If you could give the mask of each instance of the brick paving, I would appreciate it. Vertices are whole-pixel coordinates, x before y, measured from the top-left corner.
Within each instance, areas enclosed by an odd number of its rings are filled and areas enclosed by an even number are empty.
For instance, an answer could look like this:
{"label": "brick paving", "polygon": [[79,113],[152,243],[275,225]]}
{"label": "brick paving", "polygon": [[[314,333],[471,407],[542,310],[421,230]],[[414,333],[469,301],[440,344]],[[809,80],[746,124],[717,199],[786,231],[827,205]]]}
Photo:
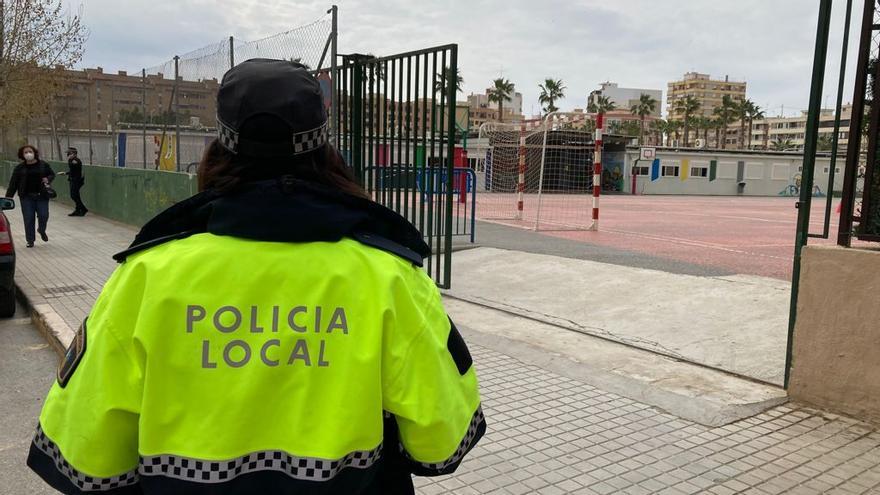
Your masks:
{"label": "brick paving", "polygon": [[[494,349],[472,345],[489,425],[487,435],[454,476],[416,479],[419,494],[563,494],[678,494],[707,493],[719,495],[738,493],[771,494],[880,494],[880,432],[851,419],[823,413],[793,405],[779,407],[752,418],[720,428],[708,428],[667,414],[652,407],[521,362]],[[133,237],[135,229],[95,217],[68,218],[65,205],[52,204],[49,230],[50,242],[25,250],[19,212],[9,214],[18,251],[17,281],[33,302],[50,306],[73,329],[86,315],[104,281],[116,266],[109,256],[125,247]]]}

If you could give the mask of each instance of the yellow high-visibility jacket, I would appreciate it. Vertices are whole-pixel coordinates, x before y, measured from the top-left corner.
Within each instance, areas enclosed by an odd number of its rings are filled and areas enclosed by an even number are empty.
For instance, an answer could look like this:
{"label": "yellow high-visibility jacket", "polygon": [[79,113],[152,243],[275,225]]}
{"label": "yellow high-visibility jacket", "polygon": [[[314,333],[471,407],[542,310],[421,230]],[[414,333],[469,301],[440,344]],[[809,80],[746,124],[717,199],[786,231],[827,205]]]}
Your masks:
{"label": "yellow high-visibility jacket", "polygon": [[128,255],[109,280],[77,334],[43,408],[28,464],[53,486],[65,493],[360,493],[375,489],[384,469],[401,469],[424,476],[451,473],[486,430],[475,372],[463,339],[444,311],[436,284],[412,261],[345,236],[334,242],[275,242],[202,232],[168,241]]}

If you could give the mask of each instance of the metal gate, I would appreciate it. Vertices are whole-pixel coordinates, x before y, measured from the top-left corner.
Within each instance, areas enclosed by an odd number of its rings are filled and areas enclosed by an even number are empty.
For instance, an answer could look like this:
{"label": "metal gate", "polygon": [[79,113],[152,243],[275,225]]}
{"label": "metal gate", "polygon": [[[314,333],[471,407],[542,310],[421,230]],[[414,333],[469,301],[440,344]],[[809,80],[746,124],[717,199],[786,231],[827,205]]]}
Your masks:
{"label": "metal gate", "polygon": [[453,214],[455,183],[454,167],[456,131],[457,45],[447,45],[386,57],[356,54],[341,56],[335,87],[336,111],[334,117],[336,146],[352,167],[358,179],[375,201],[397,212],[415,225],[422,233],[432,252],[424,267],[441,288],[449,288],[451,283],[451,261],[453,228],[456,223]]}

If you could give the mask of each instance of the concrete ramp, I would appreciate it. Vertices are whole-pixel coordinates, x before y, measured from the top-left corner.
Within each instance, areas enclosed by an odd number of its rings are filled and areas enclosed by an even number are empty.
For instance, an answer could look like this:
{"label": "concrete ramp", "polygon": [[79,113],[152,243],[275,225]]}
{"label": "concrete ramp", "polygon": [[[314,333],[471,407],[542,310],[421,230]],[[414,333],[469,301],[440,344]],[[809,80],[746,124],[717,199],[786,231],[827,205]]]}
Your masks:
{"label": "concrete ramp", "polygon": [[723,426],[758,414],[788,400],[785,391],[777,387],[743,379],[647,351],[582,334],[448,297],[445,302],[447,309],[468,342],[496,350],[527,364],[586,383],[597,388],[657,407],[673,415],[711,427]]}
{"label": "concrete ramp", "polygon": [[782,385],[790,289],[790,283],[775,279],[744,275],[717,277],[704,277],[600,263],[589,261],[490,248],[479,248],[458,253],[454,257],[454,285],[448,294],[457,298],[560,327],[553,338],[562,338],[566,330],[586,334],[773,384]]}

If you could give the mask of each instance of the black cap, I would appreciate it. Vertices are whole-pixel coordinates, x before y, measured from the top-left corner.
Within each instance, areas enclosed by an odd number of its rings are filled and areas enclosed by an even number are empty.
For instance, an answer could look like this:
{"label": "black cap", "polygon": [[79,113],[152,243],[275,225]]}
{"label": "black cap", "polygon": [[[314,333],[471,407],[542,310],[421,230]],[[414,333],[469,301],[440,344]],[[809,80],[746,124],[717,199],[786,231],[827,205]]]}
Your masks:
{"label": "black cap", "polygon": [[234,153],[256,157],[277,157],[299,155],[319,149],[326,145],[328,138],[327,117],[320,85],[303,65],[288,61],[264,59],[251,59],[236,66],[225,74],[219,90],[217,103],[218,139],[222,145]]}
{"label": "black cap", "polygon": [[68,153],[78,153],[78,152],[77,148],[73,147],[68,147],[67,152]]}

